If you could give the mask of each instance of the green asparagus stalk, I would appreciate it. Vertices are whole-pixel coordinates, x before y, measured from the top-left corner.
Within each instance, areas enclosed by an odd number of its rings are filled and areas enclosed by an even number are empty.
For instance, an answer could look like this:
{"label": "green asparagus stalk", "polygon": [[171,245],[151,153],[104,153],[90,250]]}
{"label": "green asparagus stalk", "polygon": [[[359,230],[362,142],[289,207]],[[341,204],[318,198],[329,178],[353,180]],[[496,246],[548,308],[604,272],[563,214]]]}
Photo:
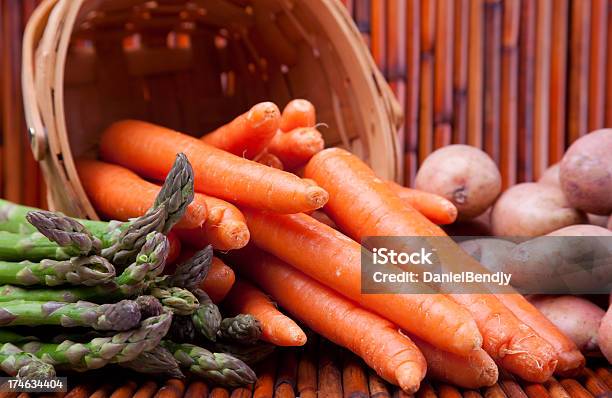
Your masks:
{"label": "green asparagus stalk", "polygon": [[178,344],[170,341],[164,340],[161,345],[170,351],[178,361],[181,366],[208,381],[221,385],[231,387],[236,387],[246,385],[256,381],[256,375],[250,367],[241,361],[228,354],[217,353],[213,353],[201,347],[189,344]]}
{"label": "green asparagus stalk", "polygon": [[186,261],[178,265],[173,275],[172,275],[165,280],[165,283],[169,286],[179,287],[193,291],[193,290],[198,288],[206,277],[211,266],[213,255],[213,250],[210,244],[203,249],[199,251],[192,257]]}
{"label": "green asparagus stalk", "polygon": [[56,243],[61,247],[69,248],[77,252],[81,255],[99,254],[102,247],[102,243],[100,239],[94,236],[88,231],[86,227],[77,221],[60,213],[56,213],[45,211],[33,211],[26,214],[26,220],[42,234],[50,240]]}
{"label": "green asparagus stalk", "polygon": [[22,379],[46,379],[55,377],[56,375],[53,365],[45,363],[32,354],[23,351],[18,347],[10,343],[0,344],[0,370],[6,373],[10,376],[16,377]]}
{"label": "green asparagus stalk", "polygon": [[68,260],[56,261],[58,260],[43,260],[38,263],[27,261],[23,261],[18,263],[12,262],[0,262],[0,283],[5,284],[13,284],[25,286],[39,285],[48,286],[55,286],[66,284],[92,286],[108,283],[115,277],[115,269],[107,260],[100,256],[93,255],[85,257],[74,257]]}
{"label": "green asparagus stalk", "polygon": [[198,300],[199,306],[191,316],[192,322],[196,330],[207,339],[212,341],[216,341],[216,336],[220,329],[222,317],[218,307],[214,304],[208,295],[202,289],[197,289],[192,292]]}
{"label": "green asparagus stalk", "polygon": [[5,329],[0,328],[0,344],[9,343],[14,343],[25,342],[34,340],[38,339],[34,336],[25,336],[21,334],[15,332],[11,330]]}
{"label": "green asparagus stalk", "polygon": [[256,342],[260,338],[262,331],[260,322],[256,318],[249,314],[240,314],[234,317],[223,319],[217,334],[220,339],[232,342],[235,342],[243,344],[248,344]]}
{"label": "green asparagus stalk", "polygon": [[145,277],[154,278],[163,272],[169,249],[169,244],[166,236],[159,232],[151,232],[145,237],[145,241],[136,257],[135,261],[124,270],[120,276],[118,276],[115,282],[119,285],[135,285],[144,281]]}
{"label": "green asparagus stalk", "polygon": [[165,288],[167,287],[154,287],[150,289],[149,294],[161,301],[162,305],[169,308],[177,315],[190,315],[195,312],[199,305],[197,298],[189,291],[181,288],[175,287]]}
{"label": "green asparagus stalk", "polygon": [[21,301],[4,302],[0,306],[0,326],[10,326],[59,325],[65,327],[75,327],[80,326],[91,327],[97,330],[116,330],[121,331],[131,329],[140,322],[141,314],[137,303],[129,300],[124,300],[117,303],[100,305],[82,301],[74,303]]}
{"label": "green asparagus stalk", "polygon": [[153,350],[141,353],[137,358],[131,361],[120,363],[120,366],[145,374],[151,374],[171,378],[183,378],[185,377],[178,362],[169,350],[161,346],[157,346]]}
{"label": "green asparagus stalk", "polygon": [[212,350],[216,352],[225,353],[229,354],[251,366],[252,366],[269,356],[275,349],[275,345],[260,341],[256,342],[256,343],[244,345],[240,344],[234,344],[217,342],[212,345]]}
{"label": "green asparagus stalk", "polygon": [[72,246],[62,247],[56,243],[51,241],[39,232],[35,232],[28,235],[23,235],[2,231],[0,231],[0,261],[20,261],[24,260],[35,261],[40,261],[46,259],[67,260],[73,257],[81,255],[81,251]]}
{"label": "green asparagus stalk", "polygon": [[53,365],[78,371],[85,371],[99,368],[111,363],[119,363],[132,361],[144,352],[154,349],[168,332],[172,317],[171,312],[167,311],[160,315],[145,319],[138,328],[118,333],[112,336],[96,338],[86,343],[77,343],[67,340],[59,344],[52,343],[30,342],[18,346],[24,351],[31,353],[45,362]]}

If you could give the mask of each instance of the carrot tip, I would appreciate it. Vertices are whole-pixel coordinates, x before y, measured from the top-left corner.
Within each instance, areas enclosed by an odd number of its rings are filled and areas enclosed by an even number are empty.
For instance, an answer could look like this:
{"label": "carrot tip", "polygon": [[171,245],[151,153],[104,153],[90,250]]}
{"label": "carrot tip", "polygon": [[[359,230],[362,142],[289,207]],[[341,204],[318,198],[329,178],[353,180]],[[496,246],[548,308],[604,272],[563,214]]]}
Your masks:
{"label": "carrot tip", "polygon": [[303,331],[298,327],[294,327],[290,332],[291,335],[293,340],[296,344],[296,346],[303,346],[307,341],[307,337]]}
{"label": "carrot tip", "polygon": [[574,377],[580,374],[585,364],[585,358],[579,350],[574,350],[570,351],[564,351],[558,353],[558,362],[555,371],[556,374],[565,377]]}
{"label": "carrot tip", "polygon": [[222,236],[228,237],[227,238],[225,243],[229,249],[230,248],[234,250],[242,248],[247,245],[250,239],[250,233],[246,224],[242,222],[233,220],[229,220],[225,222],[219,227],[222,229]]}
{"label": "carrot tip", "polygon": [[316,186],[309,186],[307,189],[307,198],[310,204],[316,209],[323,207],[327,202],[329,198],[329,194],[325,190],[320,187]]}
{"label": "carrot tip", "polygon": [[420,381],[424,378],[424,374],[421,370],[423,367],[411,362],[407,362],[399,366],[398,367],[395,372],[395,375],[400,388],[408,394],[413,394],[417,392],[420,386]]}

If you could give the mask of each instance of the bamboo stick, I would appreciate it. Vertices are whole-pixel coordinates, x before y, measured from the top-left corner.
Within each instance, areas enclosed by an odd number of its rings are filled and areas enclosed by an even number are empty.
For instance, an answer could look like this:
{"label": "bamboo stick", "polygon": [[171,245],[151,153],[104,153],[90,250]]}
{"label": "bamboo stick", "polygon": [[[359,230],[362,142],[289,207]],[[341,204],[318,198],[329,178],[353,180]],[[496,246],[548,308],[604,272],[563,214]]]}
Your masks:
{"label": "bamboo stick", "polygon": [[548,166],[548,134],[549,119],[550,65],[550,43],[553,38],[551,35],[551,11],[552,7],[551,0],[540,0],[537,2],[536,17],[536,50],[534,80],[534,114],[533,177],[536,181]]}
{"label": "bamboo stick", "polygon": [[257,365],[256,373],[258,377],[254,387],[253,398],[272,398],[274,393],[274,383],[277,366],[277,358],[274,353]]}
{"label": "bamboo stick", "polygon": [[420,65],[420,31],[421,27],[420,8],[420,0],[407,0],[406,9],[406,94],[405,117],[405,150],[406,154],[405,165],[405,185],[412,186],[416,172],[418,160],[419,111]]}
{"label": "bamboo stick", "polygon": [[343,398],[369,398],[370,396],[367,377],[362,364],[353,354],[344,352],[344,357],[342,373]]}
{"label": "bamboo stick", "polygon": [[318,377],[318,398],[343,398],[341,378],[341,373],[337,365],[336,360],[338,348],[328,341],[322,338],[320,339]]}
{"label": "bamboo stick", "polygon": [[607,66],[606,73],[607,77],[606,84],[606,94],[605,121],[605,125],[609,127],[612,126],[612,58],[612,8],[610,5],[608,8],[607,43],[607,61],[606,59]]}
{"label": "bamboo stick", "polygon": [[358,28],[362,35],[364,42],[368,48],[370,48],[371,34],[371,17],[370,0],[353,0],[353,17]]}
{"label": "bamboo stick", "polygon": [[588,391],[595,396],[598,396],[603,394],[610,390],[604,381],[599,378],[591,369],[585,368],[583,372],[583,377],[580,378],[582,382]]}
{"label": "bamboo stick", "polygon": [[419,390],[415,395],[416,398],[437,398],[436,392],[429,382],[425,381],[423,381]]}
{"label": "bamboo stick", "polygon": [[455,10],[454,31],[453,64],[453,122],[452,144],[465,144],[467,137],[467,87],[468,75],[467,71],[468,63],[469,0],[457,0]]}
{"label": "bamboo stick", "polygon": [[133,398],[150,398],[154,395],[158,388],[158,387],[155,381],[151,380],[148,380],[144,383],[138,388],[133,396]]}
{"label": "bamboo stick", "polygon": [[439,398],[462,398],[462,395],[457,388],[447,384],[440,384],[438,387],[438,394]]}
{"label": "bamboo stick", "polygon": [[374,371],[370,370],[368,373],[368,384],[370,396],[374,398],[390,398],[389,391],[388,387],[384,380],[377,375]]}
{"label": "bamboo stick", "polygon": [[591,10],[591,1],[571,1],[570,24],[571,28],[569,40],[569,76],[568,99],[568,125],[569,145],[571,143],[586,133],[588,128],[588,90],[589,68],[589,30]]}
{"label": "bamboo stick", "polygon": [[453,82],[453,45],[454,23],[454,0],[438,0],[436,10],[435,36],[434,55],[434,121],[435,125],[434,136],[434,147],[436,149],[451,143],[452,126],[451,125],[452,118]]}
{"label": "bamboo stick", "polygon": [[[604,123],[605,113],[604,109],[605,103],[606,60],[608,12],[608,0],[592,0],[592,7],[590,28],[589,73],[588,88],[589,92],[588,97],[588,131],[592,131],[603,127]],[[612,80],[612,75],[607,77]]]}
{"label": "bamboo stick", "polygon": [[502,7],[501,0],[485,0],[484,55],[485,61],[484,68],[484,147],[486,151],[496,163],[499,161],[499,145],[500,141],[499,132],[499,109],[500,87],[500,51],[501,15]]}
{"label": "bamboo stick", "polygon": [[281,351],[280,359],[276,377],[274,397],[277,398],[294,398],[295,396],[296,376],[297,378],[298,363],[295,351],[289,349]]}
{"label": "bamboo stick", "polygon": [[548,391],[542,384],[534,383],[527,383],[523,385],[523,389],[526,394],[528,398],[550,398],[550,395]]}
{"label": "bamboo stick", "polygon": [[608,388],[612,390],[612,373],[607,369],[603,367],[600,367],[596,369],[595,373],[608,387]]}
{"label": "bamboo stick", "polygon": [[483,109],[483,34],[483,21],[484,15],[483,0],[472,0],[470,3],[469,27],[468,64],[468,113],[467,118],[468,144],[480,148],[482,147]]}
{"label": "bamboo stick", "polygon": [[567,64],[568,22],[569,18],[568,13],[568,0],[554,0],[552,6],[551,45],[550,93],[550,109],[549,132],[549,163],[553,164],[559,161],[563,155],[565,147],[566,125],[567,110],[566,105]]}
{"label": "bamboo stick", "polygon": [[505,0],[503,4],[501,69],[500,91],[500,170],[502,177],[503,187],[506,188],[516,183],[517,161],[517,114],[518,64],[518,44],[520,21],[520,0]]}
{"label": "bamboo stick", "polygon": [[437,0],[432,0],[421,3],[421,55],[420,78],[421,84],[420,101],[419,124],[419,155],[418,160],[421,164],[433,148],[433,107],[434,73],[434,48],[435,38],[436,8]]}
{"label": "bamboo stick", "polygon": [[504,392],[498,383],[492,386],[485,388],[484,393],[484,397],[487,398],[509,398]]}
{"label": "bamboo stick", "polygon": [[548,390],[549,393],[552,398],[570,398],[570,396],[563,386],[554,378],[552,378],[547,381],[544,385]]}
{"label": "bamboo stick", "polygon": [[571,379],[564,379],[559,382],[572,398],[593,398],[593,395],[576,381],[577,380]]}
{"label": "bamboo stick", "polygon": [[370,46],[373,57],[378,67],[386,78],[387,43],[386,36],[386,13],[385,0],[371,0],[370,7]]}
{"label": "bamboo stick", "polygon": [[531,1],[522,1],[521,6],[519,42],[519,62],[518,95],[518,162],[519,166],[517,174],[517,182],[531,181],[533,177],[532,168],[533,113],[533,87],[535,47],[534,45],[535,37],[535,2]]}
{"label": "bamboo stick", "polygon": [[308,339],[298,365],[297,386],[297,392],[300,398],[317,398],[317,359],[316,355],[318,344],[318,339],[316,334],[312,333],[308,335]]}
{"label": "bamboo stick", "polygon": [[[386,33],[387,52],[386,72],[387,80],[399,103],[402,109],[406,109],[406,32],[407,0],[397,0],[389,2],[385,2],[386,6]],[[404,149],[405,143],[405,127],[401,126],[397,133],[399,147]]]}

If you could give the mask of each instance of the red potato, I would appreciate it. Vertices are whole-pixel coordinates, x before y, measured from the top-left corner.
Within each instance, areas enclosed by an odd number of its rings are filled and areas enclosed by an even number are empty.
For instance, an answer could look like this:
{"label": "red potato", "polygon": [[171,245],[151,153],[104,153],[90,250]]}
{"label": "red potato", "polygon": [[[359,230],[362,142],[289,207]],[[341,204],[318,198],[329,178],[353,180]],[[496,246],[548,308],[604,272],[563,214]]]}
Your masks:
{"label": "red potato", "polygon": [[491,272],[504,271],[504,265],[507,263],[512,251],[516,245],[516,243],[507,240],[492,238],[481,238],[479,239],[474,239],[461,242],[460,247]]}
{"label": "red potato", "polygon": [[612,230],[612,216],[610,216],[608,220],[607,227],[610,230]]}
{"label": "red potato", "polygon": [[543,184],[548,184],[558,186],[560,186],[560,178],[559,176],[560,164],[556,163],[545,170],[538,181],[538,183]]}
{"label": "red potato", "polygon": [[612,129],[600,129],[583,136],[572,144],[563,157],[560,168],[560,178],[561,186],[571,206],[578,208],[586,212],[601,215],[609,215],[612,211]]}
{"label": "red potato", "polygon": [[480,149],[465,145],[450,145],[436,150],[426,158],[417,173],[415,183],[417,189],[437,194],[449,200],[457,207],[459,220],[468,220],[478,216],[491,206],[501,191],[501,175],[496,165],[490,157]]}
{"label": "red potato", "polygon": [[491,218],[493,234],[497,236],[532,237],[540,236],[570,225],[579,224],[586,222],[586,217],[582,211],[571,208],[562,191],[558,188],[552,185],[533,183],[523,183],[511,187],[502,194],[493,207]]}
{"label": "red potato", "polygon": [[566,335],[574,342],[581,351],[592,351],[597,349],[598,345],[598,334],[605,312],[601,308],[589,301],[582,298],[571,296],[561,296],[559,297],[547,297],[534,299],[532,303],[553,323]]}
{"label": "red potato", "polygon": [[590,225],[598,226],[600,227],[607,228],[608,220],[609,222],[609,218],[606,214],[606,216],[592,214],[588,213],[590,214],[587,214],[587,218]]}
{"label": "red potato", "polygon": [[579,224],[562,228],[558,230],[552,232],[547,235],[550,236],[612,236],[612,231],[606,228],[600,227],[595,225],[585,224]]}
{"label": "red potato", "polygon": [[[612,363],[612,304],[603,318],[602,318],[598,332],[598,342],[600,350],[609,362]],[[612,294],[611,299],[612,301]]]}

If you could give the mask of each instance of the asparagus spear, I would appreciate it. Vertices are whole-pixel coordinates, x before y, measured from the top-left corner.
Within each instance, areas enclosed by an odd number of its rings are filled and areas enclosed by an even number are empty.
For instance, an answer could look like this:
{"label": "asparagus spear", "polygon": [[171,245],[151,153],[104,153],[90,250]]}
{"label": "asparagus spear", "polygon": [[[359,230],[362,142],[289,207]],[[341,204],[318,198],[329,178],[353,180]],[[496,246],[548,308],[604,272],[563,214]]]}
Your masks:
{"label": "asparagus spear", "polygon": [[211,346],[215,352],[225,353],[229,354],[251,366],[259,362],[272,353],[275,349],[275,345],[259,341],[255,343],[246,345],[238,344],[233,344],[217,342]]}
{"label": "asparagus spear", "polygon": [[222,316],[218,308],[204,291],[200,289],[193,290],[193,292],[199,302],[199,306],[191,316],[192,322],[198,332],[208,339],[208,340],[215,341],[221,325]]}
{"label": "asparagus spear", "polygon": [[165,288],[167,287],[159,287],[155,286],[148,293],[160,300],[163,305],[169,308],[177,315],[190,315],[195,312],[199,305],[197,298],[189,291],[181,288],[175,287]]}
{"label": "asparagus spear", "polygon": [[34,340],[38,339],[34,336],[26,336],[7,329],[0,329],[0,344],[7,343],[12,343],[25,342]]}
{"label": "asparagus spear", "polygon": [[15,376],[22,379],[44,379],[56,377],[55,370],[53,366],[42,361],[35,356],[29,353],[23,351],[18,347],[10,343],[0,344],[0,370],[6,373],[10,376]]}
{"label": "asparagus spear", "polygon": [[117,303],[99,305],[83,301],[79,301],[75,303],[22,301],[3,302],[0,306],[0,326],[39,325],[58,325],[66,327],[73,327],[82,326],[91,327],[97,330],[127,330],[132,328],[140,322],[141,314],[137,303],[129,300],[124,300]]}
{"label": "asparagus spear", "polygon": [[232,387],[236,387],[241,386],[255,382],[256,378],[255,374],[251,368],[243,362],[228,354],[217,353],[213,353],[201,347],[189,344],[178,344],[170,341],[164,340],[161,345],[170,351],[178,361],[181,367],[185,368],[208,381],[221,385]]}
{"label": "asparagus spear", "polygon": [[157,346],[153,350],[141,353],[138,357],[131,361],[121,363],[120,366],[131,369],[137,372],[147,374],[152,374],[172,378],[183,378],[185,377],[178,362],[171,353],[165,348],[161,346]]}
{"label": "asparagus spear", "polygon": [[0,260],[5,261],[20,261],[24,260],[39,261],[45,259],[66,260],[82,254],[81,250],[73,246],[61,247],[56,243],[51,241],[39,232],[35,232],[28,235],[22,235],[4,231],[0,231]]}
{"label": "asparagus spear", "polygon": [[79,371],[85,371],[99,368],[111,363],[119,363],[131,361],[138,357],[141,353],[151,350],[156,347],[167,332],[173,315],[167,311],[160,315],[145,319],[137,329],[121,332],[109,337],[95,338],[86,343],[77,343],[67,340],[59,344],[35,342],[31,342],[20,345],[22,350],[33,354],[47,363]]}
{"label": "asparagus spear", "polygon": [[27,213],[26,218],[28,222],[38,230],[42,234],[50,240],[57,243],[60,247],[70,248],[80,253],[80,255],[99,254],[102,247],[102,243],[100,239],[92,235],[84,225],[75,220],[60,213],[56,213],[45,211],[32,211]]}
{"label": "asparagus spear", "polygon": [[197,333],[193,322],[190,316],[186,316],[174,315],[172,323],[167,337],[173,341],[180,343],[191,343],[195,341]]}
{"label": "asparagus spear", "polygon": [[203,249],[199,251],[192,257],[186,261],[178,265],[174,273],[163,282],[169,286],[172,286],[184,288],[192,291],[198,288],[207,275],[211,265],[213,256],[213,250],[210,244]]}
{"label": "asparagus spear", "polygon": [[136,298],[135,301],[138,305],[143,318],[147,318],[160,315],[163,313],[163,307],[159,300],[152,296],[148,295],[143,295]]}
{"label": "asparagus spear", "polygon": [[0,262],[0,283],[7,284],[13,284],[25,286],[37,285],[54,286],[65,284],[93,286],[110,282],[115,275],[115,269],[107,260],[99,256],[93,255],[84,257],[74,257],[68,260],[56,261],[58,260],[43,260],[38,263],[27,261],[23,261],[18,263],[12,262]]}
{"label": "asparagus spear", "polygon": [[222,319],[220,328],[217,334],[219,338],[227,341],[231,341],[243,344],[248,344],[256,342],[260,338],[262,331],[260,322],[256,318],[249,314],[240,314],[234,317]]}

